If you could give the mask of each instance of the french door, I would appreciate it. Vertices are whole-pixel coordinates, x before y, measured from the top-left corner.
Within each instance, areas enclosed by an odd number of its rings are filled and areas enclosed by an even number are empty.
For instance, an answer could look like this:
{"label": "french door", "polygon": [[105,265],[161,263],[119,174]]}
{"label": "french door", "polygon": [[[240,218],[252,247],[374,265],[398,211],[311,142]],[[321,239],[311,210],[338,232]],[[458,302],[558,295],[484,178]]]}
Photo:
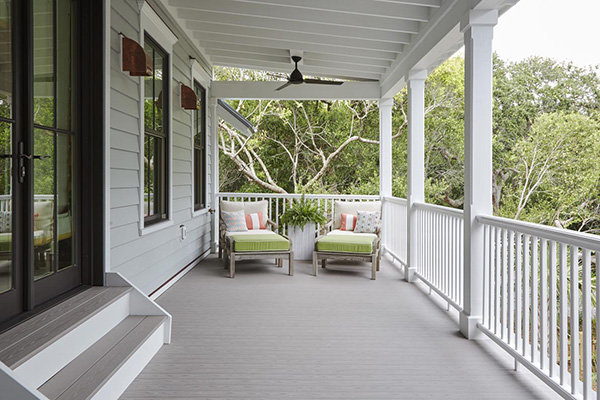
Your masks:
{"label": "french door", "polygon": [[81,112],[80,107],[79,13],[79,0],[0,0],[0,323],[75,288],[82,283],[79,225],[80,201],[79,190]]}

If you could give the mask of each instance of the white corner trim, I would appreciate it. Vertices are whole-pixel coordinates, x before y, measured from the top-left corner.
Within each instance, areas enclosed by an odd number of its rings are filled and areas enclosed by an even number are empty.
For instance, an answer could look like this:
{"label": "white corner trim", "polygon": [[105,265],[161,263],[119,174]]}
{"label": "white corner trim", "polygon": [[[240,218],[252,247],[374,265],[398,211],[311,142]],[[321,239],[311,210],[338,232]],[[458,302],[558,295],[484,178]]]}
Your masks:
{"label": "white corner trim", "polygon": [[[112,55],[111,46],[111,1],[106,1],[104,9],[104,21],[105,37],[104,60],[104,124],[104,200],[103,198],[104,209],[104,272],[109,271],[111,268],[111,184],[110,178],[111,174],[111,141],[111,100],[111,59]],[[121,59],[120,63],[122,63],[122,54],[117,55]],[[123,39],[119,38],[120,46]]]}
{"label": "white corner trim", "polygon": [[168,219],[170,220],[167,220],[155,223],[148,226],[145,226],[139,229],[139,235],[142,236],[159,231],[165,229],[174,225],[174,221],[172,219]]}

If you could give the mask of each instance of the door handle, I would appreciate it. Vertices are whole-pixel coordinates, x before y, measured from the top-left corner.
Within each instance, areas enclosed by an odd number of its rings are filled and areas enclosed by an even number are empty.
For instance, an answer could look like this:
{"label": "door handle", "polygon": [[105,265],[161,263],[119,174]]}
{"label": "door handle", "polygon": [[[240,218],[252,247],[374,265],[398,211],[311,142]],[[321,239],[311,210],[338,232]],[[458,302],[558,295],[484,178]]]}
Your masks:
{"label": "door handle", "polygon": [[[22,154],[18,155],[22,158],[30,159],[34,159],[43,160],[52,158],[50,156],[38,155],[30,155],[22,153]],[[12,158],[12,155],[11,156]]]}

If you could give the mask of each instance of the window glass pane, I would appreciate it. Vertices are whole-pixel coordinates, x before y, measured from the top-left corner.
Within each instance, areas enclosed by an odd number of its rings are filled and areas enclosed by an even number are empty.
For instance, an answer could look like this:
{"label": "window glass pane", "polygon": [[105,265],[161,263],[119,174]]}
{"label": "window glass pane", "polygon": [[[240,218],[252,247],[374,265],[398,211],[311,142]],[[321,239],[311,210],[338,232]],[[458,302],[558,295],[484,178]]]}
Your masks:
{"label": "window glass pane", "polygon": [[56,195],[57,213],[56,218],[58,254],[58,270],[63,269],[74,265],[74,242],[75,238],[74,219],[74,195],[73,158],[73,138],[70,134],[57,133],[56,154],[56,168],[57,172],[56,177]]}
{"label": "window glass pane", "polygon": [[202,146],[204,145],[204,128],[205,124],[204,120],[205,116],[204,112],[205,106],[205,91],[196,81],[195,88],[196,93],[198,100],[198,108],[194,111],[195,115],[195,140],[194,138],[195,145]]}
{"label": "window glass pane", "polygon": [[12,70],[12,38],[11,1],[5,0],[0,0],[0,117],[11,118],[12,112],[13,71]]}
{"label": "window glass pane", "polygon": [[57,12],[56,21],[56,48],[57,56],[56,60],[57,98],[56,110],[57,116],[57,127],[61,129],[69,130],[73,129],[73,123],[72,118],[75,114],[74,109],[74,98],[76,91],[75,83],[74,48],[73,25],[74,14],[72,8],[72,0],[56,0],[56,7]]}
{"label": "window glass pane", "polygon": [[144,208],[146,217],[154,215],[154,191],[155,187],[154,182],[154,175],[155,171],[154,169],[156,161],[155,154],[155,147],[156,143],[154,137],[150,135],[145,135],[145,157],[144,164],[145,162],[144,177],[145,180],[144,185]]}
{"label": "window glass pane", "polygon": [[[0,242],[0,293],[4,292],[13,288],[13,275],[12,238],[12,189],[11,175],[12,173],[12,158],[2,157],[0,160],[0,237],[2,240]],[[11,146],[12,140],[11,136],[12,128],[12,124],[0,122],[0,154],[5,155],[12,153]]]}
{"label": "window glass pane", "polygon": [[154,63],[155,67],[154,72],[154,118],[154,130],[158,132],[163,132],[163,112],[164,108],[163,105],[166,101],[163,91],[163,76],[164,68],[163,70],[164,58],[157,52],[155,52],[155,59]]}
{"label": "window glass pane", "polygon": [[55,189],[56,185],[54,163],[55,135],[52,131],[34,129],[34,154],[40,157],[33,160],[34,192],[34,230],[33,234],[34,250],[34,278],[39,279],[53,273],[54,256],[55,252]]}
{"label": "window glass pane", "polygon": [[[154,104],[153,100],[154,96],[154,76],[145,76],[144,79],[144,110],[145,128],[147,129],[154,130]],[[154,51],[150,44],[146,40],[144,48],[145,52],[151,57],[153,57]]]}
{"label": "window glass pane", "polygon": [[54,125],[55,78],[54,69],[54,25],[53,0],[37,0],[33,2],[34,6],[34,25],[33,36],[34,48],[33,52],[34,72],[33,82],[34,88],[34,101],[33,118],[35,124],[51,127],[55,126]]}

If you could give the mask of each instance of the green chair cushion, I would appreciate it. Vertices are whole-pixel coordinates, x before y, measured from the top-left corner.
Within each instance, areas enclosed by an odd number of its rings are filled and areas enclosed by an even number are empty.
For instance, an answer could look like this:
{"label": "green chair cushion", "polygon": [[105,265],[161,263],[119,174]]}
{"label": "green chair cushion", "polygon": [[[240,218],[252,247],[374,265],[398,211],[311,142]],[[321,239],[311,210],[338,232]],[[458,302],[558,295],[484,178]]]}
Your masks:
{"label": "green chair cushion", "polygon": [[247,251],[285,251],[289,250],[290,246],[289,240],[277,234],[230,234],[230,236],[234,242],[234,251],[238,252]]}
{"label": "green chair cushion", "polygon": [[342,234],[330,233],[319,239],[317,243],[317,250],[320,251],[339,252],[354,253],[371,254],[373,250],[373,243],[375,239],[374,235],[362,234]]}

